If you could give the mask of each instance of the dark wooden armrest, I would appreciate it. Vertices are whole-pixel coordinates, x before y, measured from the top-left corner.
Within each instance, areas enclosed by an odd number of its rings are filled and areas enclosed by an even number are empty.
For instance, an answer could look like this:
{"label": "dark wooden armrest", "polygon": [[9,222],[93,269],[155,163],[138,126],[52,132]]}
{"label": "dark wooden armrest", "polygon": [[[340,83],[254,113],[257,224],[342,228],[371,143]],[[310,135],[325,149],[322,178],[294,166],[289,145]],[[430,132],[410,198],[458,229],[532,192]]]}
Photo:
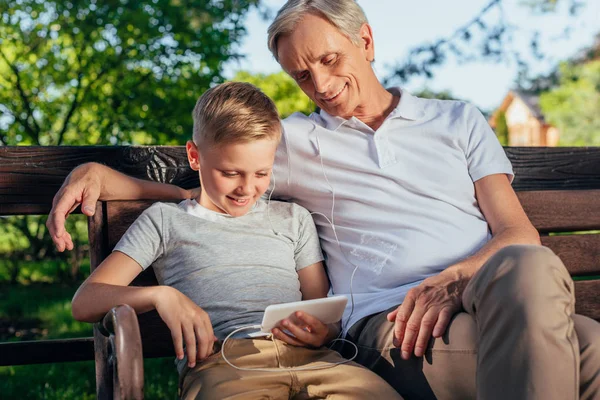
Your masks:
{"label": "dark wooden armrest", "polygon": [[109,346],[106,363],[107,372],[112,375],[112,395],[115,400],[128,399],[143,399],[144,378],[142,345],[138,319],[134,309],[128,305],[120,305],[111,309],[106,315],[101,323],[97,324],[98,331],[108,338]]}

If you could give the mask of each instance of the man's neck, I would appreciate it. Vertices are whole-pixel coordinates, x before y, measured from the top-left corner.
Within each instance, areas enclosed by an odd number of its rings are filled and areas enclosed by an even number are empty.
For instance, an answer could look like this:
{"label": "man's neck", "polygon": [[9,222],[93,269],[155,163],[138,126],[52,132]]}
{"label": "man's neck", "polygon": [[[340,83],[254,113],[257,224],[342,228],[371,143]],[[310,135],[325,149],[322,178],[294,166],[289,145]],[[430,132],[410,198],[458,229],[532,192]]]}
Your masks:
{"label": "man's neck", "polygon": [[369,93],[369,98],[365,100],[365,104],[356,108],[353,114],[354,117],[360,120],[375,131],[381,126],[387,117],[397,106],[401,98],[389,92],[377,81],[377,90]]}

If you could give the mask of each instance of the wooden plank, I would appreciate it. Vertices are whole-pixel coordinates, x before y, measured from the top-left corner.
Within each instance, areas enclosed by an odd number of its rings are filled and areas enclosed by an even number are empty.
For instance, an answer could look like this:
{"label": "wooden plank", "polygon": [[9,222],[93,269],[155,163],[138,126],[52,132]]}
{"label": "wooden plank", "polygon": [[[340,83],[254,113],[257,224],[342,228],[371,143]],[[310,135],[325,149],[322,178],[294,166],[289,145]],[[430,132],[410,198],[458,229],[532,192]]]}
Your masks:
{"label": "wooden plank", "polygon": [[576,281],[575,284],[576,306],[576,313],[587,316],[600,322],[600,280],[590,280],[586,281]]}
{"label": "wooden plank", "polygon": [[0,366],[38,364],[45,363],[68,362],[94,360],[94,347],[93,338],[84,338],[53,340],[26,341],[18,342],[6,342],[0,343]]}
{"label": "wooden plank", "polygon": [[542,233],[596,230],[600,229],[600,190],[572,190],[570,191],[538,191],[518,192],[517,195],[533,225]]}
{"label": "wooden plank", "polygon": [[[197,174],[188,167],[184,146],[85,146],[75,147],[5,146],[0,148],[0,215],[44,214],[49,211],[52,198],[70,171],[77,166],[86,162],[100,162],[132,176],[162,182],[172,183],[185,188],[192,188],[198,185]],[[519,147],[506,147],[505,151],[513,164],[516,175],[512,186],[518,191],[539,190],[600,189],[600,147],[567,148]]]}
{"label": "wooden plank", "polygon": [[580,235],[541,236],[541,240],[543,245],[548,247],[554,251],[562,260],[572,276],[600,275],[600,234],[584,234]]}
{"label": "wooden plank", "polygon": [[516,191],[537,190],[567,190],[590,189],[600,189],[600,147],[505,147],[505,151],[513,166],[515,177],[513,184]]}
{"label": "wooden plank", "polygon": [[75,147],[5,146],[0,148],[0,215],[47,214],[50,210],[53,196],[57,192],[65,178],[76,166],[88,162],[99,162],[132,176],[143,179],[171,183],[187,188],[198,187],[198,174],[189,168],[184,146],[85,146]]}

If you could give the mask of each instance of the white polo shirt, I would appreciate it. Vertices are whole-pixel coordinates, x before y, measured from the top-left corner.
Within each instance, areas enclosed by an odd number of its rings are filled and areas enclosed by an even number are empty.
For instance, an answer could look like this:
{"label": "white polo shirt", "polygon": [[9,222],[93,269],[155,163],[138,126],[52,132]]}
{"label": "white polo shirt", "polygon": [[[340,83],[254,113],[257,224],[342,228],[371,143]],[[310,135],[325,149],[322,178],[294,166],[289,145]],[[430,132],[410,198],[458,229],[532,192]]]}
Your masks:
{"label": "white polo shirt", "polygon": [[474,182],[490,174],[508,174],[512,180],[512,167],[496,137],[483,116],[474,106],[458,101],[445,101],[417,98],[398,88],[391,88],[391,92],[401,97],[399,104],[376,132],[355,117],[348,120],[322,112],[309,117],[296,113],[283,121],[284,135],[277,153],[274,171],[275,197],[294,201],[311,211],[324,214],[334,222],[339,245],[329,222],[321,215],[314,215],[325,256],[333,293],[350,295],[350,276],[357,266],[352,286],[354,297],[354,311],[350,317],[350,301],[345,314],[345,327],[349,328],[361,318],[400,304],[410,288],[479,250],[491,237],[488,226],[476,201]]}

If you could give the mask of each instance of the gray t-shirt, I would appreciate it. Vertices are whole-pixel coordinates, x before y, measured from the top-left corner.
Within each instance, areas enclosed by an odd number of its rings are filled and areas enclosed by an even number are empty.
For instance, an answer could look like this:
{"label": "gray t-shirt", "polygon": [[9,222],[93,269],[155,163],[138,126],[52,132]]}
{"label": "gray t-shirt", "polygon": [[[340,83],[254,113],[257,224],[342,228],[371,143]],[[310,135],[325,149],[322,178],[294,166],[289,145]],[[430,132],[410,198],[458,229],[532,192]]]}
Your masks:
{"label": "gray t-shirt", "polygon": [[271,201],[269,207],[261,198],[249,213],[239,218],[211,211],[201,206],[194,200],[185,200],[179,204],[157,203],[148,208],[130,227],[114,248],[138,262],[145,269],[152,264],[159,284],[171,286],[181,291],[209,314],[216,336],[222,339],[239,326],[261,324],[264,309],[269,305],[302,300],[297,271],[323,259],[318,238],[312,217],[307,210],[293,203]]}

